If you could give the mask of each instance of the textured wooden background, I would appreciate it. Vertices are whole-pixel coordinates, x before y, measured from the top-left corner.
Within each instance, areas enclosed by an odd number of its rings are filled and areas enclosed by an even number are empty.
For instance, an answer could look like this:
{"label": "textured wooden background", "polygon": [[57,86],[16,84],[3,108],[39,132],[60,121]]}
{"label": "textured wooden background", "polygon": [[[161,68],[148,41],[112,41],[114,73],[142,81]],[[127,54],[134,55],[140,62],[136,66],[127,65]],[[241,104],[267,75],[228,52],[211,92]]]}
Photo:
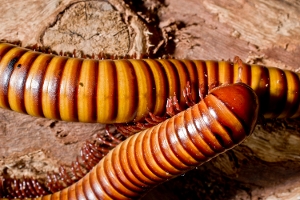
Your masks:
{"label": "textured wooden background", "polygon": [[[300,33],[300,3],[296,0],[235,0],[231,1],[221,0],[162,0],[124,1],[118,0],[98,1],[54,0],[43,1],[31,0],[2,0],[0,6],[0,39],[21,40],[23,46],[35,44],[50,46],[56,52],[80,50],[89,55],[101,52],[119,55],[136,53],[137,55],[150,53],[154,58],[169,54],[176,58],[229,60],[237,55],[245,62],[261,64],[299,71]],[[282,199],[300,199],[300,149],[299,120],[275,120],[266,122],[265,127],[258,126],[252,136],[239,147],[184,175],[168,182],[151,191],[144,199]],[[64,122],[37,118],[0,109],[0,174],[6,172],[18,176],[44,177],[47,170],[57,169],[58,164],[68,164],[75,159],[83,142],[94,137],[96,133],[103,131],[103,125]]]}

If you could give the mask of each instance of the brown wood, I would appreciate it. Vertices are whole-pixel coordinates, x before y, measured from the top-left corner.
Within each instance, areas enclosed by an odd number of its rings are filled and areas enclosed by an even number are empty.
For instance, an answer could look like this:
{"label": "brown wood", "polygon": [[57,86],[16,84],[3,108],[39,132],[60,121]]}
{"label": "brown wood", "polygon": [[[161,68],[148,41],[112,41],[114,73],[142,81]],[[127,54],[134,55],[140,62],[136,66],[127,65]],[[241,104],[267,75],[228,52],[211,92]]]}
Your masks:
{"label": "brown wood", "polygon": [[[91,55],[101,52],[112,54],[142,54],[149,53],[156,57],[169,54],[177,58],[200,59],[232,59],[236,55],[244,61],[299,71],[300,5],[297,0],[285,0],[279,1],[257,0],[250,1],[244,0],[229,1],[221,0],[169,0],[163,1],[145,0],[138,3],[129,1],[111,0],[107,3],[96,1],[54,0],[34,2],[27,0],[3,0],[0,5],[0,23],[1,27],[0,38],[10,40],[21,40],[23,46],[36,44],[49,46],[57,52],[79,50]],[[252,136],[244,143],[233,150],[186,174],[158,187],[147,195],[144,199],[251,199],[270,199],[299,199],[300,187],[300,137],[298,131],[299,120],[266,121],[265,126],[258,125]],[[64,122],[37,118],[0,109],[0,138],[1,142],[0,153],[0,170],[18,176],[44,177],[46,171],[57,168],[58,164],[67,164],[74,160],[83,142],[94,137],[96,133],[103,130],[103,125]],[[114,4],[115,10],[109,6]]]}

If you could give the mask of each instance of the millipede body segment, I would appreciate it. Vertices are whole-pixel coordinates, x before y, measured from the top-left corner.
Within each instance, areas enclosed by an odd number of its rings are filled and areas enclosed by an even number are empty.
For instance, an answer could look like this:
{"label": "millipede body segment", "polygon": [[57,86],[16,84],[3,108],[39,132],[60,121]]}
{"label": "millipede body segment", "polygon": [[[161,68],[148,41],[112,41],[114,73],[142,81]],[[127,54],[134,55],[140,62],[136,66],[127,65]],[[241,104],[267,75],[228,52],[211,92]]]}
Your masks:
{"label": "millipede body segment", "polygon": [[259,105],[257,96],[250,87],[242,83],[236,83],[236,84],[221,86],[214,89],[202,100],[198,104],[151,128],[131,136],[112,150],[84,177],[76,183],[65,189],[56,193],[38,198],[43,200],[90,199],[128,199],[137,198],[141,196],[150,189],[165,181],[184,173],[205,162],[242,142],[253,130],[257,120]]}
{"label": "millipede body segment", "polygon": [[224,61],[179,60],[173,59],[143,59],[137,60],[133,59],[123,60],[100,60],[73,58],[41,53],[6,43],[0,43],[0,107],[5,108],[32,115],[68,121],[95,122],[104,123],[121,123],[142,121],[150,112],[157,116],[163,116],[166,111],[167,98],[176,95],[180,105],[185,106],[185,99],[182,93],[188,82],[191,86],[191,97],[194,102],[200,102],[200,96],[204,96],[213,88],[224,84],[233,83],[240,80],[250,86],[257,93],[261,107],[261,112],[265,118],[279,118],[298,117],[300,113],[300,87],[299,74],[275,68],[244,64],[240,65]]}

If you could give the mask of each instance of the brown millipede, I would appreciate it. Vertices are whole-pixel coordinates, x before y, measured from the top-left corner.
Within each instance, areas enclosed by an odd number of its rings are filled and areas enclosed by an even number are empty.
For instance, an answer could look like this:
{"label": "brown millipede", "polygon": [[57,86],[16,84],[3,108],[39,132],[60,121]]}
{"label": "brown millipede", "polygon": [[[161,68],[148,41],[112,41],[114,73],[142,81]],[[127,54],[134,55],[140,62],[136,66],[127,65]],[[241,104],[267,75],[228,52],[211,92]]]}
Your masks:
{"label": "brown millipede", "polygon": [[244,64],[236,64],[224,61],[181,60],[171,59],[146,59],[100,60],[73,58],[41,53],[6,43],[0,43],[0,107],[10,109],[35,116],[41,116],[53,119],[59,119],[69,121],[109,123],[141,122],[151,113],[156,116],[164,116],[166,110],[165,106],[168,98],[175,94],[180,106],[186,107],[185,99],[182,93],[189,81],[191,88],[191,99],[195,102],[199,102],[199,96],[205,96],[211,88],[224,84],[233,83],[239,79],[251,87],[258,95],[261,107],[261,112],[265,118],[281,118],[298,117],[300,113],[299,74],[289,71],[276,68]]}
{"label": "brown millipede", "polygon": [[65,189],[56,193],[38,198],[36,199],[61,199],[129,199],[136,198],[143,195],[146,191],[167,180],[175,177],[205,162],[242,142],[254,129],[258,115],[259,105],[257,96],[253,90],[248,86],[242,83],[221,86],[211,90],[207,96],[197,104],[192,107],[153,127],[131,136],[112,150],[84,177],[76,183]]}

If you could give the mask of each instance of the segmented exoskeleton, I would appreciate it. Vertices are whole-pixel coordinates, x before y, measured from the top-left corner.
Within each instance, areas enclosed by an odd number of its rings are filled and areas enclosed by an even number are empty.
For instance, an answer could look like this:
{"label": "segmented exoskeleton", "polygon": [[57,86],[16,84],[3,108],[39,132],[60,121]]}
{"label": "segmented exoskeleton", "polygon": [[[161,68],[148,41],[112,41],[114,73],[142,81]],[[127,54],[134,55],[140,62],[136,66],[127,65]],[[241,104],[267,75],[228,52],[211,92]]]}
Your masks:
{"label": "segmented exoskeleton", "polygon": [[251,86],[258,96],[262,106],[261,113],[267,118],[276,118],[295,117],[299,116],[299,74],[274,68],[222,61],[178,60],[173,59],[113,60],[96,60],[64,57],[51,54],[46,54],[4,43],[0,43],[0,106],[35,116],[40,116],[71,121],[110,123],[138,122],[143,120],[150,113],[156,116],[164,116],[166,111],[166,103],[168,98],[175,95],[181,107],[187,107],[186,98],[183,92],[189,82],[190,90],[189,100],[193,102],[199,102],[200,98],[205,96],[211,89],[223,84],[232,83],[239,80]]}
{"label": "segmented exoskeleton", "polygon": [[221,86],[213,90],[199,103],[167,120],[149,129],[145,130],[130,137],[116,147],[111,151],[81,180],[69,187],[59,192],[39,198],[38,199],[106,199],[128,199],[135,198],[142,195],[148,190],[157,185],[171,178],[173,178],[205,162],[231,148],[243,141],[253,130],[258,116],[258,99],[256,95],[250,87],[242,83],[235,83],[237,84]]}
{"label": "segmented exoskeleton", "polygon": [[244,64],[235,64],[224,61],[215,61],[160,59],[96,60],[64,57],[51,54],[46,54],[30,50],[5,43],[0,43],[0,107],[10,109],[35,116],[43,116],[49,118],[70,121],[109,123],[141,122],[150,112],[156,116],[163,116],[166,111],[167,98],[176,94],[180,106],[186,106],[185,99],[182,93],[188,83],[190,83],[192,101],[199,102],[199,96],[205,96],[210,89],[223,84],[234,83],[238,79],[252,87],[260,99],[261,111],[265,118],[281,118],[298,117],[300,113],[300,107],[299,74],[290,71],[286,71],[276,68]]}

